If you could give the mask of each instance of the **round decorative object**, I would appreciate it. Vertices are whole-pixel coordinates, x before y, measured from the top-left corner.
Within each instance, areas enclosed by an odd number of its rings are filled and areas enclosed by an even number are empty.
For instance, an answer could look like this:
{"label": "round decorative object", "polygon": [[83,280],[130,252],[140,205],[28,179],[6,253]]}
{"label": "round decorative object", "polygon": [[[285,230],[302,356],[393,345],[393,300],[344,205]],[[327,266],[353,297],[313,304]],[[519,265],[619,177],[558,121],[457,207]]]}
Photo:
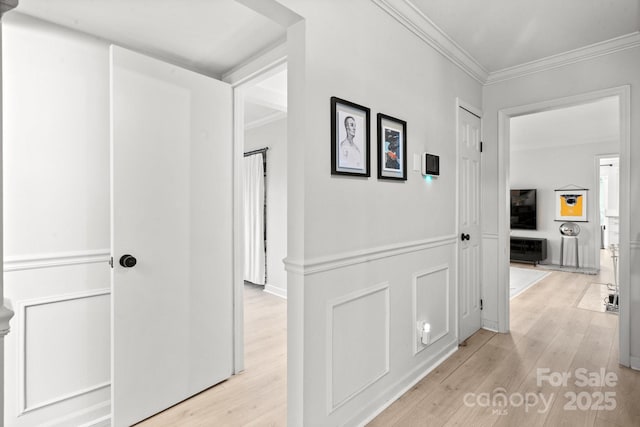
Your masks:
{"label": "round decorative object", "polygon": [[567,222],[560,225],[559,229],[562,235],[569,236],[577,236],[580,232],[580,228],[578,224],[571,222]]}

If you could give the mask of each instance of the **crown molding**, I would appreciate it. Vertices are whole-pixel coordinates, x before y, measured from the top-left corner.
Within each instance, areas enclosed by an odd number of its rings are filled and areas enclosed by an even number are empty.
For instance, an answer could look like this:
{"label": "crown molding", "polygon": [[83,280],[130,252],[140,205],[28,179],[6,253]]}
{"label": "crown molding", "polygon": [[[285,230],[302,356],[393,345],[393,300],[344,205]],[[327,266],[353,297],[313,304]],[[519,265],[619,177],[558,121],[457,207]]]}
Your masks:
{"label": "crown molding", "polygon": [[13,9],[18,6],[18,0],[0,0],[0,17],[6,12]]}
{"label": "crown molding", "polygon": [[590,45],[544,58],[512,67],[507,68],[490,73],[485,84],[488,85],[541,72],[606,55],[614,53],[622,50],[634,48],[640,46],[640,32],[633,33]]}
{"label": "crown molding", "polygon": [[371,0],[391,16],[421,39],[428,44],[477,81],[482,84],[486,82],[489,74],[487,70],[483,67],[470,55],[437,26],[409,0]]}
{"label": "crown molding", "polygon": [[411,0],[370,0],[373,2],[426,43],[432,47],[481,84],[488,85],[537,73],[610,54],[623,50],[640,47],[640,32],[636,32],[540,59],[493,72],[489,72],[474,58],[454,41],[413,4]]}
{"label": "crown molding", "polygon": [[245,124],[245,130],[248,130],[260,127],[286,118],[288,113],[281,111],[279,111],[268,115],[264,117],[250,122]]}

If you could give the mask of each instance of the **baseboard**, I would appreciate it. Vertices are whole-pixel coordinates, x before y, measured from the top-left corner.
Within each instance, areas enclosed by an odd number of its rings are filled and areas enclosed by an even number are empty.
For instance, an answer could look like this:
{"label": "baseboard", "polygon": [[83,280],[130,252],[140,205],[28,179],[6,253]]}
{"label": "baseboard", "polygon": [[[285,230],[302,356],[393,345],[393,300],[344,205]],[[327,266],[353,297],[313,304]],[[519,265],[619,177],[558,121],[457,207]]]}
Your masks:
{"label": "baseboard", "polygon": [[632,356],[630,356],[630,368],[636,370],[640,370],[640,357]]}
{"label": "baseboard", "polygon": [[364,427],[407,392],[431,372],[458,350],[458,344],[454,339],[450,344],[418,366],[418,367],[403,377],[393,386],[388,390],[396,390],[392,397],[387,400],[373,412],[365,416],[363,421],[358,421],[362,419],[362,414],[354,418],[346,425],[356,425],[360,427]]}
{"label": "baseboard", "polygon": [[111,404],[110,399],[97,404],[63,416],[49,421],[40,425],[43,427],[49,427],[65,425],[72,425],[80,427],[109,427],[111,424]]}
{"label": "baseboard", "polygon": [[86,423],[79,426],[77,427],[110,427],[111,425],[111,417],[110,415],[106,415],[104,416]]}
{"label": "baseboard", "polygon": [[482,322],[482,328],[490,331],[498,333],[499,332],[498,323],[497,321],[487,320],[483,319]]}
{"label": "baseboard", "polygon": [[265,284],[264,292],[277,296],[282,298],[287,299],[287,291],[288,290],[277,287],[272,286],[267,284],[266,286]]}

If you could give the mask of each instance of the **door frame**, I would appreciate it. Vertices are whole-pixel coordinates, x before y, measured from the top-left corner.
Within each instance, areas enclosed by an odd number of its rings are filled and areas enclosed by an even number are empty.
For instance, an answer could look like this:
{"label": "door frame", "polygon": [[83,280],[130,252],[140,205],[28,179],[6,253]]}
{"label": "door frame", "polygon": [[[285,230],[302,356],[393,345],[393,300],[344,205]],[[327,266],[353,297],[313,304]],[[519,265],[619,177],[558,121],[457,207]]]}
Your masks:
{"label": "door frame", "polygon": [[619,363],[625,366],[630,366],[631,357],[630,350],[630,287],[629,283],[630,277],[630,149],[631,142],[630,85],[621,86],[499,110],[498,115],[498,242],[500,249],[498,253],[498,293],[497,297],[498,319],[498,330],[505,333],[509,331],[510,304],[509,299],[509,241],[510,232],[509,219],[509,202],[510,140],[510,119],[513,117],[578,105],[608,97],[615,97],[619,98],[620,154],[620,244],[619,261],[620,293],[619,328]]}
{"label": "door frame", "polygon": [[[594,184],[596,205],[594,210],[598,218],[599,226],[602,227],[602,224],[600,223],[599,206],[601,196],[600,187],[600,168],[601,170],[600,163],[601,159],[608,158],[612,158],[616,157],[620,160],[620,154],[610,154],[606,153],[604,154],[597,154],[594,159],[595,175]],[[597,270],[600,270],[601,266],[600,261],[600,245],[595,245],[595,261]],[[620,176],[618,176],[618,184],[620,184]],[[607,250],[606,246],[604,249]]]}
{"label": "door frame", "polygon": [[286,42],[267,52],[256,60],[225,75],[222,80],[232,85],[233,94],[233,290],[233,337],[233,373],[237,374],[244,370],[244,307],[243,303],[244,287],[244,233],[243,220],[244,204],[243,191],[244,183],[242,171],[245,141],[245,128],[244,119],[246,90],[250,87],[285,69],[287,64]]}
{"label": "door frame", "polygon": [[[484,125],[482,110],[456,96],[455,108],[456,126],[456,206],[455,223],[456,236],[460,235],[459,219],[460,221],[460,189],[459,191],[460,179],[460,137],[459,133],[460,119],[460,110],[461,108],[480,118],[480,139],[483,140],[483,123]],[[461,313],[460,306],[460,288],[461,284],[460,275],[460,270],[459,249],[460,241],[456,239],[456,252],[455,259],[456,265],[457,285],[455,290],[456,312],[456,324],[455,328],[456,332],[456,338],[460,338]],[[482,300],[483,294],[482,289],[483,285],[482,280],[483,261],[482,252],[483,254],[482,234],[478,238],[480,248],[479,273],[480,296]],[[479,195],[481,205],[482,201],[483,186],[480,184]],[[480,233],[482,233],[482,213],[480,208]],[[479,328],[483,327],[483,315],[481,311],[481,315]],[[482,155],[481,162],[480,178],[482,183]]]}

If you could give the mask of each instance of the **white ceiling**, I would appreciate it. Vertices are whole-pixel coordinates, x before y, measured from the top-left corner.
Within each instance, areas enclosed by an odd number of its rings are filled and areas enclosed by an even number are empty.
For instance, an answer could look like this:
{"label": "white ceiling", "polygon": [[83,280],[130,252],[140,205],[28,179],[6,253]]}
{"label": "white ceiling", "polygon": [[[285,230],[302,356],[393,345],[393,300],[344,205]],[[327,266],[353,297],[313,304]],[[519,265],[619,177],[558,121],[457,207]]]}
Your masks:
{"label": "white ceiling", "polygon": [[[101,37],[127,47],[218,77],[247,60],[267,47],[285,39],[286,33],[284,28],[234,0],[191,0],[184,2],[173,0],[20,0],[17,11]],[[492,72],[638,31],[640,27],[640,1],[634,0],[406,0],[411,2],[483,66],[488,72]]]}
{"label": "white ceiling", "polygon": [[580,105],[512,118],[510,122],[510,148],[515,151],[562,146],[572,146],[600,142],[619,142],[619,101],[617,97],[610,97],[598,101]]}
{"label": "white ceiling", "polygon": [[[283,41],[286,37],[286,29],[234,0],[189,0],[186,8],[184,2],[172,0],[20,0],[17,10],[22,13],[96,36],[217,78],[246,62],[267,48]],[[640,27],[640,0],[405,0],[417,7],[488,71],[492,72],[638,31]],[[256,122],[262,117],[286,111],[286,73],[259,86],[253,100],[248,99],[248,108],[256,107],[247,113],[247,121]],[[593,113],[587,123],[594,124],[607,115]],[[268,92],[276,96],[271,106],[263,100]],[[537,141],[552,141],[545,136],[538,135]],[[576,134],[565,128],[564,135]],[[534,132],[543,132],[543,126]],[[559,111],[551,114],[564,114]],[[571,140],[569,136],[562,141]]]}
{"label": "white ceiling", "polygon": [[411,0],[414,5],[489,72],[493,72],[639,31],[640,27],[640,1],[636,0]]}
{"label": "white ceiling", "polygon": [[287,70],[285,69],[278,71],[245,90],[245,127],[250,128],[286,117],[287,107]]}
{"label": "white ceiling", "polygon": [[285,40],[286,32],[284,28],[234,0],[191,0],[187,2],[168,0],[20,0],[17,11],[76,30],[95,35],[125,47],[131,48],[214,77],[218,77],[271,46]]}

